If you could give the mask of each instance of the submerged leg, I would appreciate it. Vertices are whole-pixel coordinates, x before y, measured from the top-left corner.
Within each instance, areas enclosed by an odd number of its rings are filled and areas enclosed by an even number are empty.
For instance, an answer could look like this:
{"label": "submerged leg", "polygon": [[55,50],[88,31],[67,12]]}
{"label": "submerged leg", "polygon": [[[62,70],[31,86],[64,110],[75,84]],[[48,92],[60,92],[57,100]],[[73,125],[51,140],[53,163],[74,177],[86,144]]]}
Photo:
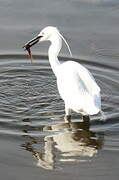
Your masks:
{"label": "submerged leg", "polygon": [[65,117],[64,118],[65,122],[71,122],[71,109],[70,109],[65,106]]}
{"label": "submerged leg", "polygon": [[66,123],[67,122],[71,122],[71,115],[65,115],[64,119]]}
{"label": "submerged leg", "polygon": [[83,118],[84,123],[85,122],[89,122],[90,120],[90,116],[88,115],[84,115],[82,116]]}

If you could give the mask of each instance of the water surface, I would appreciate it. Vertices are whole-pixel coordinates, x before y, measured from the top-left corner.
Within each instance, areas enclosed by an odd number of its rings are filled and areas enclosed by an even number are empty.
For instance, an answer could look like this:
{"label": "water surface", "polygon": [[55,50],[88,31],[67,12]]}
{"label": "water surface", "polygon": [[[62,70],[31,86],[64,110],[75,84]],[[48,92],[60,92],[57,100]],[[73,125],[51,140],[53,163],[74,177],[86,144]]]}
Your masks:
{"label": "water surface", "polygon": [[[119,2],[116,0],[103,0],[68,1],[62,0],[61,2],[51,0],[50,4],[47,0],[40,2],[36,0],[34,2],[26,0],[24,1],[5,0],[5,1],[0,0],[0,35],[1,39],[0,44],[0,172],[3,179],[41,179],[57,178],[60,179],[90,179],[118,179],[119,174],[118,172],[119,160],[118,156],[119,152],[119,84],[119,61],[118,59],[119,55],[118,51],[119,47],[119,17]],[[34,62],[31,64],[22,48],[23,44],[37,34],[41,29],[48,25],[53,25],[58,27],[67,39],[71,47],[73,54],[73,59],[69,57],[66,47],[64,45],[60,55],[60,61],[73,60],[79,62],[89,69],[93,74],[97,82],[101,86],[102,106],[104,113],[105,121],[102,121],[100,115],[91,117],[91,122],[82,122],[80,115],[73,113],[72,123],[64,123],[64,104],[58,93],[56,85],[56,79],[49,65],[47,54],[49,43],[45,43],[38,45],[33,48]]]}

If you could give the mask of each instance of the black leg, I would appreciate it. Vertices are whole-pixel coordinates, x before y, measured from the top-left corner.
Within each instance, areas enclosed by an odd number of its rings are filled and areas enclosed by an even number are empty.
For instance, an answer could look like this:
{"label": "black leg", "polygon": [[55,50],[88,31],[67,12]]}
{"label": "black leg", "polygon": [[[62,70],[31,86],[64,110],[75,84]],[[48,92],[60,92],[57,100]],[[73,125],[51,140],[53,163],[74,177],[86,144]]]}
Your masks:
{"label": "black leg", "polygon": [[90,121],[90,117],[87,115],[85,116],[83,116],[83,121],[85,122],[89,122]]}
{"label": "black leg", "polygon": [[65,118],[65,122],[71,122],[71,115],[65,115],[64,120]]}

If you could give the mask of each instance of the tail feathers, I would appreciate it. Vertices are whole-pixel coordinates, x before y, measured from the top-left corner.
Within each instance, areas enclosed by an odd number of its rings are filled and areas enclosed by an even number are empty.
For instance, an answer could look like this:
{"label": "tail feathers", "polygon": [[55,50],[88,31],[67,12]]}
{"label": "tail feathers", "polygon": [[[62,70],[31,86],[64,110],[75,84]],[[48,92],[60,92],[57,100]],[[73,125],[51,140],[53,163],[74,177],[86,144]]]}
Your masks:
{"label": "tail feathers", "polygon": [[77,106],[75,103],[76,107],[75,105],[75,111],[78,112],[79,112],[86,115],[93,115],[98,114],[101,110],[101,99],[99,95],[97,95],[93,96],[93,97],[88,94],[87,96],[86,94],[82,102],[79,100]]}
{"label": "tail feathers", "polygon": [[78,113],[80,113],[84,115],[94,115],[99,113],[101,109],[99,108],[101,107],[96,107],[94,103],[89,103],[87,104],[83,105],[85,106],[76,106],[78,107],[74,106],[72,107],[74,108],[70,108],[73,110]]}
{"label": "tail feathers", "polygon": [[86,109],[86,113],[89,115],[94,115],[99,113],[100,111],[101,110],[95,107],[90,107],[92,108]]}
{"label": "tail feathers", "polygon": [[101,108],[101,101],[100,94],[96,94],[92,96],[88,95],[87,96],[85,100],[84,106],[84,110],[86,111],[88,115],[94,115],[100,112]]}

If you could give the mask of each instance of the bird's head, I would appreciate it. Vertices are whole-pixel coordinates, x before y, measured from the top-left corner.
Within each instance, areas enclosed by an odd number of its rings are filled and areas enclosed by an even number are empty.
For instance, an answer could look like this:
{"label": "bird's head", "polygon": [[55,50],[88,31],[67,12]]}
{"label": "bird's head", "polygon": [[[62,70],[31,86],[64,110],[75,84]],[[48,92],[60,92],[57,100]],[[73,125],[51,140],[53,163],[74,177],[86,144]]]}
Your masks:
{"label": "bird's head", "polygon": [[34,45],[39,42],[47,41],[51,41],[52,44],[53,42],[56,43],[56,40],[59,39],[59,40],[63,39],[67,46],[71,56],[72,56],[72,54],[69,46],[67,42],[63,36],[62,36],[57,28],[52,26],[48,26],[43,29],[41,31],[37,36],[29,41],[24,45],[24,49],[28,50],[29,49]]}
{"label": "bird's head", "polygon": [[58,38],[60,34],[57,28],[52,26],[48,26],[46,27],[42,30],[41,31],[37,36],[29,41],[25,44],[24,48],[27,49],[31,47],[37,43],[40,42],[47,41],[51,41],[51,43],[54,39],[55,40],[56,35]]}
{"label": "bird's head", "polygon": [[45,27],[42,31],[41,29],[41,31],[38,35],[38,37],[40,37],[39,41],[52,41],[54,37],[55,39],[55,36],[59,36],[59,34],[60,34],[58,29],[56,27],[50,26]]}

